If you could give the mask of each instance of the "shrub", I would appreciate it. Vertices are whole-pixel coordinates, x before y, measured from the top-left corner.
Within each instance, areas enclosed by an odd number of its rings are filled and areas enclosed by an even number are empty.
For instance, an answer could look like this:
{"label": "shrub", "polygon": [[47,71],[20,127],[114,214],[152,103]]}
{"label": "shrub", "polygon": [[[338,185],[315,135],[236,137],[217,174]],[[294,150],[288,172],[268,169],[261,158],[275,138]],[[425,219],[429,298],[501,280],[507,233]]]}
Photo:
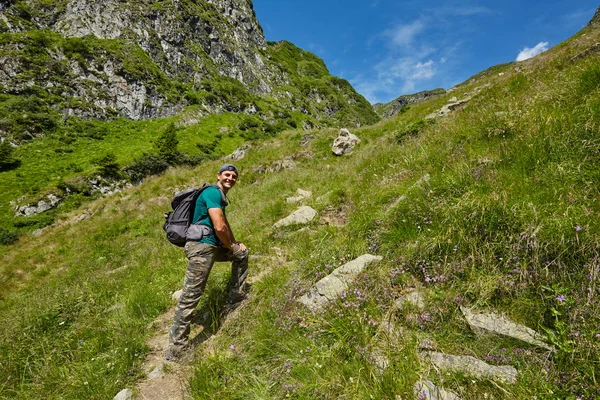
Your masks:
{"label": "shrub", "polygon": [[108,153],[98,160],[96,161],[99,166],[99,172],[101,176],[108,178],[119,178],[121,175],[119,164],[116,161],[116,155],[113,153]]}
{"label": "shrub", "polygon": [[18,239],[19,238],[18,234],[13,231],[11,231],[2,227],[0,227],[0,244],[5,245],[9,245],[15,243]]}
{"label": "shrub", "polygon": [[132,182],[139,182],[144,178],[148,176],[158,174],[165,171],[170,166],[163,158],[156,154],[150,153],[144,153],[141,157],[137,158],[132,164],[124,168],[124,172]]}
{"label": "shrub", "polygon": [[420,119],[411,122],[401,128],[396,132],[395,136],[398,141],[402,141],[405,136],[409,135],[414,136],[418,134],[430,125],[434,123],[434,120],[430,119],[426,120],[427,119]]}
{"label": "shrub", "polygon": [[177,145],[178,147],[177,129],[173,123],[171,123],[155,142],[155,145],[158,151],[158,155],[166,162],[171,165],[175,165],[178,154]]}
{"label": "shrub", "polygon": [[4,171],[12,169],[18,167],[21,161],[13,156],[13,149],[8,140],[4,140],[4,141],[0,143],[0,171]]}
{"label": "shrub", "polygon": [[86,195],[91,195],[91,187],[87,178],[83,176],[78,176],[76,177],[66,178],[57,184],[58,188],[68,193],[80,193]]}

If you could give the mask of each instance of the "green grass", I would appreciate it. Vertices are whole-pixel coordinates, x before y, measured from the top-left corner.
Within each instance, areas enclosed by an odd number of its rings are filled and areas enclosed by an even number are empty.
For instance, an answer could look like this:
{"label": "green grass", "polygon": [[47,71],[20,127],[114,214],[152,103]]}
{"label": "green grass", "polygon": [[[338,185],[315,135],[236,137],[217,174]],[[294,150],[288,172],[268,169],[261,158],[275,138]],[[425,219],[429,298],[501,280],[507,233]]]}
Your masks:
{"label": "green grass", "polygon": [[[593,56],[568,64],[566,60],[598,40],[597,29],[519,65],[521,72],[502,65],[449,93],[412,107],[397,117],[352,131],[362,139],[351,156],[335,157],[329,148],[338,130],[314,130],[315,138],[303,149],[301,129],[253,143],[248,155],[237,163],[241,179],[230,194],[229,218],[237,235],[257,257],[250,260],[250,276],[265,275],[252,286],[252,296],[238,317],[223,323],[217,319],[226,289],[228,265],[216,265],[199,309],[210,312],[217,335],[209,348],[199,345],[190,388],[194,398],[254,399],[413,398],[413,383],[425,377],[467,399],[597,398],[600,322],[598,293],[600,192],[599,157],[600,98]],[[86,208],[57,216],[64,222],[85,211],[93,215],[82,222],[49,227],[41,237],[26,235],[14,246],[0,246],[0,322],[0,395],[9,398],[110,398],[143,377],[140,368],[155,318],[172,306],[169,294],[179,288],[186,262],[181,250],[168,244],[161,229],[162,217],[175,190],[213,180],[221,160],[213,160],[192,169],[176,168],[116,195],[86,204]],[[439,372],[417,357],[419,341],[431,339],[442,352],[475,356],[495,365],[510,364],[519,369],[518,383],[512,385]],[[367,252],[383,256],[382,262],[363,273],[344,296],[314,315],[299,305],[297,299],[333,269]],[[503,314],[542,333],[558,350],[553,354],[506,337],[474,335],[462,317],[459,305]],[[336,228],[314,220],[305,231],[272,228],[273,223],[299,207],[284,200],[299,188],[314,192],[306,202],[322,215],[332,208],[346,213],[348,224]],[[462,110],[432,124],[418,122],[449,100],[490,83]],[[390,312],[394,299],[415,285],[424,291],[426,308]],[[143,150],[126,131],[138,125],[122,123],[118,140],[110,127],[101,143],[133,141],[117,159],[121,162]],[[263,174],[254,170],[295,154],[297,168]],[[377,331],[388,317],[403,334],[390,342]],[[195,124],[181,131],[180,144],[192,147],[195,128]],[[375,357],[383,352],[391,364],[383,373],[374,366]],[[157,134],[170,120],[146,122]],[[213,129],[228,122],[211,120]]]}

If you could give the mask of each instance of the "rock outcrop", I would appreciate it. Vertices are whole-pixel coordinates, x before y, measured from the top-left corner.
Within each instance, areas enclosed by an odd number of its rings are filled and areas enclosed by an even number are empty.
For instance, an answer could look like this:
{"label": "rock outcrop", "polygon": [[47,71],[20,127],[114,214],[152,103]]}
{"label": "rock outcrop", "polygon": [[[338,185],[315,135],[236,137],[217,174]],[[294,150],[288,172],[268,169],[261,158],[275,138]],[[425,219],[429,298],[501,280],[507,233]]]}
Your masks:
{"label": "rock outcrop", "polygon": [[279,228],[292,225],[297,225],[306,224],[312,221],[317,215],[317,211],[307,206],[303,206],[289,216],[278,221],[272,226],[275,228]]}
{"label": "rock outcrop", "polygon": [[554,348],[541,340],[542,336],[534,330],[523,325],[517,324],[502,316],[492,313],[477,313],[466,307],[461,307],[461,310],[472,330],[477,333],[481,333],[483,331],[511,337],[542,348],[553,351]]}
{"label": "rock outcrop", "polygon": [[[335,120],[338,111],[343,122],[358,125],[375,122],[378,118],[366,100],[345,81],[331,76],[321,59],[286,42],[268,43],[254,12],[252,0],[230,0],[153,2],[108,0],[97,2],[82,0],[68,0],[57,2],[33,0],[25,2],[2,2],[0,10],[0,33],[12,33],[0,44],[0,85],[12,94],[46,92],[55,109],[66,115],[104,119],[122,116],[135,120],[174,115],[190,104],[197,104],[207,115],[226,111],[253,114],[257,112],[255,96],[268,96],[278,100],[279,108],[290,111],[300,111],[310,117],[308,127],[317,121]],[[320,81],[309,93],[296,88],[297,83],[310,83],[311,79]],[[302,74],[302,68],[309,68],[312,74]]]}
{"label": "rock outcrop", "polygon": [[460,400],[459,396],[453,392],[444,389],[437,386],[432,382],[427,380],[419,380],[414,386],[414,394],[416,399],[423,400]]}
{"label": "rock outcrop", "polygon": [[339,297],[343,292],[347,290],[352,281],[371,264],[381,261],[382,257],[366,254],[354,260],[347,263],[336,269],[330,274],[319,281],[305,294],[298,301],[303,304],[312,311],[316,311],[320,309],[330,302]]}
{"label": "rock outcrop", "polygon": [[484,379],[499,380],[511,384],[516,383],[518,371],[512,366],[496,366],[490,365],[480,360],[470,356],[463,356],[451,355],[433,351],[425,351],[420,354],[422,358],[429,361],[437,368],[443,371],[452,372],[456,372],[475,377],[479,379]]}

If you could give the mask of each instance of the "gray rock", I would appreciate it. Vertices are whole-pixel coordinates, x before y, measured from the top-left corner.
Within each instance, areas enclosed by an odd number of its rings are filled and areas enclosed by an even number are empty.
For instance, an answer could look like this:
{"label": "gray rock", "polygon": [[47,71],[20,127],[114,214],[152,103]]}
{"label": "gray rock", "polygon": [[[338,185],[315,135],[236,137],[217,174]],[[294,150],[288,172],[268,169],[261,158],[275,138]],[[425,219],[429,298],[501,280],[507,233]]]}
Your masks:
{"label": "gray rock", "polygon": [[279,160],[274,162],[268,167],[266,169],[267,172],[278,172],[282,170],[291,169],[295,169],[297,166],[295,162],[292,158],[289,157],[282,160]]}
{"label": "gray rock", "polygon": [[158,379],[164,377],[165,374],[163,370],[163,366],[162,364],[157,366],[148,374],[147,378],[151,380],[154,379]]}
{"label": "gray rock", "polygon": [[225,157],[225,160],[231,160],[235,161],[243,159],[247,154],[249,149],[250,149],[250,145],[246,144],[238,148],[231,154]]}
{"label": "gray rock", "polygon": [[360,143],[360,139],[355,135],[349,132],[345,127],[340,130],[339,136],[335,139],[333,143],[332,150],[334,154],[339,156],[349,154],[351,154],[352,150],[357,143]]}
{"label": "gray rock", "polygon": [[302,200],[308,198],[312,197],[312,192],[303,190],[301,189],[297,189],[296,194],[297,192],[297,196],[289,197],[286,200],[287,203],[294,203]]}
{"label": "gray rock", "polygon": [[114,400],[129,400],[133,399],[133,391],[129,389],[124,389],[118,393],[113,399]]}
{"label": "gray rock", "polygon": [[472,330],[476,333],[481,334],[483,330],[490,332],[511,337],[525,342],[555,352],[555,348],[542,341],[542,336],[534,330],[523,325],[517,324],[502,316],[492,313],[474,313],[471,308],[461,307],[461,310]]}
{"label": "gray rock", "polygon": [[463,106],[471,100],[471,97],[466,97],[464,99],[449,103],[445,105],[439,110],[433,113],[426,116],[425,119],[428,119],[448,116],[451,112],[462,106]]}
{"label": "gray rock", "polygon": [[453,392],[438,387],[432,382],[428,380],[422,380],[417,382],[414,386],[414,396],[420,400],[460,400],[459,396]]}
{"label": "gray rock", "polygon": [[317,211],[307,206],[303,206],[293,213],[287,217],[276,222],[273,226],[275,228],[299,224],[306,224],[312,221],[317,215]]}
{"label": "gray rock", "polygon": [[414,289],[409,292],[395,300],[394,304],[394,308],[399,311],[401,311],[407,307],[405,306],[411,306],[421,310],[425,309],[424,297],[422,292],[416,289]]}
{"label": "gray rock", "polygon": [[329,275],[317,282],[306,294],[301,297],[298,301],[314,311],[319,310],[329,302],[336,299],[345,291],[346,291],[357,275],[366,269],[369,265],[381,261],[382,257],[368,254],[365,254],[352,261],[351,261],[336,269]]}
{"label": "gray rock", "polygon": [[471,356],[460,356],[450,355],[438,352],[428,351],[420,353],[421,357],[431,362],[437,368],[444,371],[461,373],[475,377],[479,379],[484,379],[499,380],[511,384],[516,383],[518,371],[512,366],[493,366]]}
{"label": "gray rock", "polygon": [[53,194],[49,194],[42,200],[40,200],[36,203],[22,206],[17,208],[16,216],[31,216],[36,215],[49,210],[56,207],[59,203],[63,199]]}

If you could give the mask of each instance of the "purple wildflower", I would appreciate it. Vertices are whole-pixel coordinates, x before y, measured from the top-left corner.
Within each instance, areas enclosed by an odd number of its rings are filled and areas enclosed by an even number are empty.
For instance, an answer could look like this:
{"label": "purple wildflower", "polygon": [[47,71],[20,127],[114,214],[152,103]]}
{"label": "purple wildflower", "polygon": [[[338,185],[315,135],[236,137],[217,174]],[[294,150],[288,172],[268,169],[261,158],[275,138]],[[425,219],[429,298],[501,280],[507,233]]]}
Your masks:
{"label": "purple wildflower", "polygon": [[556,300],[561,303],[565,301],[565,297],[562,295],[560,295],[556,297]]}

